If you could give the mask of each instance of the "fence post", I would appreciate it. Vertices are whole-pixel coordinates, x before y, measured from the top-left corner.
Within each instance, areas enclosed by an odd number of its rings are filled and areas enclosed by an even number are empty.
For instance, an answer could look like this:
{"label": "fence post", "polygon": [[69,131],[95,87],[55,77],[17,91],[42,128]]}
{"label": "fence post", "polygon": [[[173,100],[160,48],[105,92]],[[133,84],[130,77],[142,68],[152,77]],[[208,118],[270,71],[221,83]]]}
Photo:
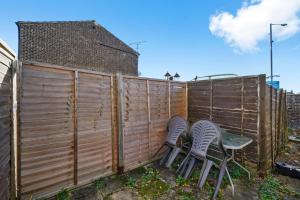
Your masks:
{"label": "fence post", "polygon": [[[241,130],[241,135],[245,134],[244,133],[244,79],[242,76],[241,81],[241,128],[240,126]],[[243,149],[241,152],[241,157],[242,163],[244,163],[245,157],[245,152]]]}
{"label": "fence post", "polygon": [[168,82],[168,105],[169,119],[171,116],[171,88],[170,79]]}
{"label": "fence post", "polygon": [[115,124],[116,126],[115,119],[115,105],[114,88],[114,78],[112,75],[110,78],[110,86],[111,104],[111,127],[112,149],[112,170],[114,171],[116,170],[115,155],[115,143],[116,139],[115,134]]}
{"label": "fence post", "polygon": [[260,173],[265,173],[266,168],[268,168],[268,164],[269,160],[268,159],[268,155],[266,154],[268,146],[267,141],[268,141],[267,134],[268,133],[266,127],[265,121],[268,114],[266,112],[266,77],[265,75],[262,75],[258,76],[258,84],[257,88],[258,92],[258,117],[257,122],[258,120],[257,127],[258,134],[257,143],[258,143],[257,147],[258,155],[258,166],[257,166]]}
{"label": "fence post", "polygon": [[186,82],[185,85],[185,96],[186,110],[186,119],[187,121],[189,117],[189,113],[188,110],[189,110],[188,107],[189,105],[188,100],[189,102],[188,93],[188,82]]}
{"label": "fence post", "polygon": [[15,118],[16,110],[15,105],[16,99],[15,93],[17,92],[15,87],[16,85],[16,78],[18,66],[18,61],[16,60],[14,60],[11,66],[11,113],[11,130],[10,135],[11,133],[10,140],[10,158],[11,162],[10,171],[10,187],[11,193],[10,197],[12,200],[16,199],[16,181],[15,177],[16,173],[15,168],[16,170],[15,148],[14,148],[16,144],[15,141],[16,137],[15,132]]}
{"label": "fence post", "polygon": [[22,96],[22,75],[23,77],[22,70],[22,62],[17,61],[17,127],[16,144],[17,148],[16,163],[16,182],[17,180],[16,186],[17,184],[16,193],[17,199],[20,199],[21,197],[21,129],[20,116]]}
{"label": "fence post", "polygon": [[74,109],[73,113],[74,117],[74,185],[77,185],[78,181],[78,121],[77,110],[78,92],[78,72],[76,69],[74,72]]}
{"label": "fence post", "polygon": [[120,174],[124,172],[123,146],[123,133],[124,124],[123,113],[124,105],[123,94],[124,96],[123,80],[122,76],[119,72],[117,75],[118,97],[118,119],[118,173]]}
{"label": "fence post", "polygon": [[213,81],[214,80],[210,79],[210,118],[211,122],[213,119],[212,115],[213,109]]}
{"label": "fence post", "polygon": [[149,80],[146,80],[147,94],[147,102],[148,118],[148,159],[150,159],[152,155],[151,148],[151,135],[150,137],[151,131],[151,117],[150,102],[150,95]]}

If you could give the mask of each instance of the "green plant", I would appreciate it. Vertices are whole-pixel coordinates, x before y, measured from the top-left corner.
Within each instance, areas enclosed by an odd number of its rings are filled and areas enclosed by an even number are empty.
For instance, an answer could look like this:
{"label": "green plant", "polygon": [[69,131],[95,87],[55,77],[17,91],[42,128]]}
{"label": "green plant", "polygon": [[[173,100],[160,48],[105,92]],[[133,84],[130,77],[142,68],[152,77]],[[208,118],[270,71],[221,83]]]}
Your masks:
{"label": "green plant", "polygon": [[92,185],[96,188],[96,190],[100,191],[100,190],[104,188],[105,185],[103,180],[100,178],[95,180],[94,180]]}
{"label": "green plant", "polygon": [[145,173],[142,177],[141,179],[144,181],[147,181],[153,179],[159,179],[160,177],[160,175],[157,169],[152,168],[148,168]]}
{"label": "green plant", "polygon": [[293,196],[299,198],[300,196],[300,194],[296,193],[297,192],[292,191],[288,188],[272,175],[268,175],[263,181],[260,185],[259,189],[259,193],[260,199],[265,200],[271,200],[284,199],[284,197],[289,196]]}
{"label": "green plant", "polygon": [[273,177],[274,176],[269,175],[261,184],[259,188],[259,195],[262,200],[275,200],[279,199],[278,191],[280,187],[280,184],[278,180]]}
{"label": "green plant", "polygon": [[132,188],[136,187],[136,180],[134,178],[130,177],[128,177],[126,182],[126,186],[130,188]]}
{"label": "green plant", "polygon": [[178,176],[177,177],[175,181],[178,186],[187,186],[188,184],[188,180],[186,180],[181,176],[180,175]]}
{"label": "green plant", "polygon": [[195,199],[193,194],[192,192],[188,192],[181,189],[178,189],[177,191],[177,195],[179,200],[193,200]]}
{"label": "green plant", "polygon": [[70,200],[71,198],[71,192],[70,191],[66,189],[62,189],[56,196],[56,199],[59,200]]}
{"label": "green plant", "polygon": [[140,194],[148,199],[155,199],[159,197],[161,195],[166,192],[170,189],[168,184],[164,182],[161,178],[159,173],[158,170],[152,168],[148,168],[143,176],[137,181],[137,185],[136,187],[138,190],[139,194]]}

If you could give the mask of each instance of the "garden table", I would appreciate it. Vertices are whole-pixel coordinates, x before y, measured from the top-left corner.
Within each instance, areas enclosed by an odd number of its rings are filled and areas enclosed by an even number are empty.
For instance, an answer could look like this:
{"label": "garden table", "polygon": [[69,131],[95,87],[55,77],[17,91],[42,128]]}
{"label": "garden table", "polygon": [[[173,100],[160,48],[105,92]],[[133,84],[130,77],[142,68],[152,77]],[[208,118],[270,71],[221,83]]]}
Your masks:
{"label": "garden table", "polygon": [[[235,150],[240,150],[247,146],[248,145],[254,141],[252,139],[242,135],[235,134],[230,132],[230,130],[221,128],[222,134],[222,141],[223,145],[226,150],[231,151],[229,154],[230,155],[227,159],[227,161],[231,161],[235,164],[242,169],[247,172],[249,178],[250,180],[250,173],[248,170],[235,160]],[[183,148],[188,150],[186,151],[182,149],[183,153],[187,153],[191,147],[191,143],[187,142],[182,145]],[[232,192],[234,196],[234,185],[228,170],[226,166],[226,172],[228,176],[232,188]],[[220,159],[214,156],[215,155],[208,154],[208,156],[217,160],[222,161],[222,159]],[[213,143],[210,145],[215,146]]]}
{"label": "garden table", "polygon": [[229,132],[229,130],[223,129],[222,130],[222,136],[223,146],[230,151],[231,151],[230,158],[229,156],[228,161],[232,161],[234,163],[242,169],[247,172],[249,178],[250,180],[250,173],[248,170],[235,160],[235,150],[239,150],[242,149],[254,141],[250,138],[240,135],[234,134]]}

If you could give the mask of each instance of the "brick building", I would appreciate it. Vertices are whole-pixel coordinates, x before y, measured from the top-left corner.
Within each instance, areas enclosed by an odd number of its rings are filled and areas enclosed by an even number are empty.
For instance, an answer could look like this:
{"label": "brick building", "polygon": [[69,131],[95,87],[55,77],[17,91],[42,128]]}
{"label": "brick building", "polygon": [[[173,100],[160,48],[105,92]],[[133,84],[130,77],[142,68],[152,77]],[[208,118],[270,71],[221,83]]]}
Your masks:
{"label": "brick building", "polygon": [[112,34],[103,27],[92,20],[93,21],[69,21],[47,22],[17,22],[19,33],[19,53],[18,51],[19,60],[33,61],[86,69],[108,73],[114,73],[119,72],[130,75],[138,75],[138,58],[139,54],[134,50]]}

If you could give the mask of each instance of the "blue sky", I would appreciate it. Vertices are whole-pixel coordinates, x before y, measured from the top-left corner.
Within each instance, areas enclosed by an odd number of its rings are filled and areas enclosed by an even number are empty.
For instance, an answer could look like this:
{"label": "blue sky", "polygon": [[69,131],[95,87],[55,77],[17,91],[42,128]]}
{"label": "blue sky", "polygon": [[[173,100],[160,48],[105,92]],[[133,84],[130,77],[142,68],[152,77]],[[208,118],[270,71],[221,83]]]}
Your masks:
{"label": "blue sky", "polygon": [[[241,27],[231,18],[230,24],[236,32],[226,31],[222,25],[227,24],[225,19],[219,16],[216,29],[213,35],[210,26],[210,19],[225,12],[234,17],[239,9],[260,3],[260,1],[251,2],[244,0],[229,1],[225,0],[211,0],[207,1],[193,0],[122,0],[93,1],[89,0],[81,1],[64,1],[60,0],[42,1],[27,0],[23,2],[11,0],[0,3],[2,8],[0,14],[0,37],[17,52],[18,40],[16,21],[48,21],[71,20],[82,20],[93,19],[103,26],[126,43],[138,41],[147,41],[140,48],[139,69],[143,76],[149,77],[162,78],[167,70],[172,74],[179,73],[183,80],[190,80],[197,75],[201,76],[224,73],[231,73],[242,75],[269,74],[269,46],[267,34],[268,25],[258,25],[261,32],[254,47],[243,49],[243,42],[252,38],[239,39],[239,33],[246,35],[251,31],[256,31],[256,22],[262,21],[259,16],[250,16],[253,22],[247,27]],[[278,37],[274,39],[274,74],[280,74],[281,86],[286,89],[300,92],[300,36],[298,24],[294,32],[281,35],[278,29]],[[300,9],[295,11],[297,20]],[[282,13],[290,11],[284,9]],[[246,13],[244,18],[248,18]]]}

